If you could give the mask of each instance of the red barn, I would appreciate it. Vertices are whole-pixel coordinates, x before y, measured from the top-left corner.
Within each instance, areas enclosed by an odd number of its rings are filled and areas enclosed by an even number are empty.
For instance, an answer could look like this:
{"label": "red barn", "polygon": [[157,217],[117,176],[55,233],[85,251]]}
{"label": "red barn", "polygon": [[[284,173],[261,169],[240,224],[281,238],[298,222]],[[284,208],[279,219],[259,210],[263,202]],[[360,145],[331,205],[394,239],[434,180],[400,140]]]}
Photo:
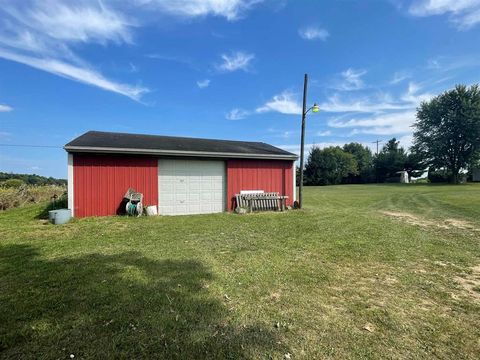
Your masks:
{"label": "red barn", "polygon": [[64,148],[68,153],[68,205],[75,217],[115,215],[119,213],[124,194],[129,187],[144,194],[144,206],[156,205],[160,215],[198,214],[231,211],[235,207],[234,196],[244,190],[262,190],[266,192],[277,192],[288,197],[287,204],[291,206],[295,198],[295,165],[296,155],[264,143],[132,134],[90,131],[69,142]]}

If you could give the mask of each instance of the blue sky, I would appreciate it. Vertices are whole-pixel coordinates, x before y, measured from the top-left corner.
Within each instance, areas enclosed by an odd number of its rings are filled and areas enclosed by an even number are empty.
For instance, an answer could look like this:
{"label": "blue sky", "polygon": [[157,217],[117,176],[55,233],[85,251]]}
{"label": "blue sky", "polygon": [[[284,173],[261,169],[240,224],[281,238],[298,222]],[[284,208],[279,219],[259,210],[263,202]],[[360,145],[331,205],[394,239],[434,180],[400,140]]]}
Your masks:
{"label": "blue sky", "polygon": [[[210,0],[160,0],[8,1],[0,0],[0,143],[61,146],[84,131],[97,130],[258,141],[267,142],[298,153],[300,133],[300,111],[304,72],[310,76],[308,103],[319,102],[322,112],[308,116],[306,143],[324,146],[355,141],[370,145],[376,139],[387,140],[395,135],[407,147],[410,143],[416,105],[459,83],[472,84],[480,81],[480,0],[341,0],[336,1]],[[8,171],[66,177],[66,153],[60,148],[28,148],[0,146],[0,171]]]}

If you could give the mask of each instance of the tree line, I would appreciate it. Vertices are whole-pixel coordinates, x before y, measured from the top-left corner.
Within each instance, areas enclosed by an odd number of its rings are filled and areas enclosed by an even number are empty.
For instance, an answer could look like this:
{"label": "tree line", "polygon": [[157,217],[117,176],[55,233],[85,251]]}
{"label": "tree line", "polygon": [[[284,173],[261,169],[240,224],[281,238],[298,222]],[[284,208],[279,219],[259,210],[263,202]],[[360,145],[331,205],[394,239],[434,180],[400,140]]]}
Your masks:
{"label": "tree line", "polygon": [[459,183],[471,175],[473,169],[480,167],[480,90],[478,85],[467,86],[458,84],[453,90],[447,91],[429,101],[422,102],[417,110],[416,120],[414,124],[413,145],[408,149],[402,148],[396,138],[392,138],[386,143],[378,154],[373,154],[367,146],[354,142],[341,146],[330,146],[322,149],[314,146],[310,150],[304,171],[304,185],[354,184],[378,182],[399,182],[399,171],[407,171],[409,178],[418,177],[428,171],[428,179],[432,182],[442,182]]}
{"label": "tree line", "polygon": [[54,185],[65,186],[68,182],[64,179],[58,179],[51,177],[46,177],[34,174],[20,174],[12,173],[0,172],[0,185],[8,187],[17,187],[23,184],[39,186],[46,185]]}

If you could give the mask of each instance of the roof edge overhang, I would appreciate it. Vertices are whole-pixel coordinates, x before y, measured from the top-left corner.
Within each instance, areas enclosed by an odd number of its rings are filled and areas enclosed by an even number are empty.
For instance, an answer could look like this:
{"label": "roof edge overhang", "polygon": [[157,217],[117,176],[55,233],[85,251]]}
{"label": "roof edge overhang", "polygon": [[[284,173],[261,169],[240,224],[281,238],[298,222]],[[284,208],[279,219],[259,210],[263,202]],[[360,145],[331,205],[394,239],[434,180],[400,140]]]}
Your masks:
{"label": "roof edge overhang", "polygon": [[284,160],[297,160],[298,156],[293,154],[289,155],[289,154],[282,155],[278,154],[249,154],[239,153],[217,152],[184,151],[182,150],[164,150],[146,149],[124,148],[100,147],[78,146],[65,146],[64,149],[68,152],[74,153],[76,152],[95,153],[118,154],[156,155],[159,156],[179,156],[198,157],[221,158],[234,158],[257,159]]}

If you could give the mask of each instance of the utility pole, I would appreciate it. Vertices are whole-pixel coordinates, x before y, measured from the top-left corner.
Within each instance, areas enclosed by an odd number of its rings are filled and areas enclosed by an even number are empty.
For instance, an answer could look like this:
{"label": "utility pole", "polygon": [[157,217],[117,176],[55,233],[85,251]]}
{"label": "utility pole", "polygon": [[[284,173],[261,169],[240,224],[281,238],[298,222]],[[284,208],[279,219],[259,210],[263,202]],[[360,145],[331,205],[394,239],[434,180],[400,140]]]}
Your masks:
{"label": "utility pole", "polygon": [[376,143],[376,154],[378,157],[379,149],[379,143],[382,143],[383,141],[378,139],[375,141],[371,143]]}
{"label": "utility pole", "polygon": [[303,183],[304,161],[304,148],[305,128],[306,106],[307,96],[307,92],[308,76],[306,73],[304,76],[303,106],[302,109],[301,139],[300,160],[300,173],[299,196],[299,203],[298,201],[299,208],[302,208],[303,202]]}
{"label": "utility pole", "polygon": [[377,158],[375,162],[376,181],[377,184],[378,182],[378,162],[377,164],[378,158],[379,148],[379,144],[383,142],[382,140],[377,139],[377,140],[373,142],[371,142],[376,144],[376,154]]}
{"label": "utility pole", "polygon": [[307,114],[310,110],[314,113],[317,113],[319,111],[319,107],[317,103],[314,103],[311,107],[307,109],[307,92],[308,76],[306,73],[304,76],[304,85],[303,100],[302,115],[301,138],[300,163],[300,176],[299,193],[298,208],[302,208],[303,202],[303,187],[304,153],[305,129],[305,119]]}

